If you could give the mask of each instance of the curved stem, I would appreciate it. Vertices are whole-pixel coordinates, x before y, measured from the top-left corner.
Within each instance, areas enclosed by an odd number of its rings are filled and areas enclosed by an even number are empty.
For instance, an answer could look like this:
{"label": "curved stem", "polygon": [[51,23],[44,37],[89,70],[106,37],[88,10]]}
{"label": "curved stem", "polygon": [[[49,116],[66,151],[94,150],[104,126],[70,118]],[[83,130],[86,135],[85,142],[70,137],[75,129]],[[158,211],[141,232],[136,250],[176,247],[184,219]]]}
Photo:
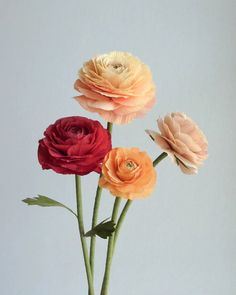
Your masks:
{"label": "curved stem", "polygon": [[164,152],[158,156],[153,162],[153,166],[156,167],[158,163],[168,156],[169,155],[165,152]]}
{"label": "curved stem", "polygon": [[63,207],[73,214],[76,218],[78,218],[77,214],[71,209],[65,205],[63,205]]}
{"label": "curved stem", "polygon": [[90,295],[94,295],[93,279],[92,277],[91,270],[90,266],[88,253],[86,240],[84,236],[84,232],[83,213],[82,200],[81,183],[81,179],[79,175],[75,175],[76,189],[77,212],[77,215],[79,230],[82,247],[84,260],[86,271],[88,284]]}
{"label": "curved stem", "polygon": [[[108,290],[110,274],[111,267],[113,254],[114,235],[114,232],[109,239],[108,243],[107,254],[105,270],[102,287],[101,291],[101,295],[106,295],[108,294]],[[116,222],[117,220],[118,212],[121,199],[120,197],[116,197],[113,208],[112,217],[112,221]]]}
{"label": "curved stem", "polygon": [[[92,230],[97,224],[98,216],[98,212],[100,204],[101,198],[102,188],[98,185],[96,193],[95,201],[94,205],[92,223]],[[90,245],[90,263],[92,278],[94,275],[94,263],[95,251],[96,241],[96,237],[94,234],[91,238]]]}

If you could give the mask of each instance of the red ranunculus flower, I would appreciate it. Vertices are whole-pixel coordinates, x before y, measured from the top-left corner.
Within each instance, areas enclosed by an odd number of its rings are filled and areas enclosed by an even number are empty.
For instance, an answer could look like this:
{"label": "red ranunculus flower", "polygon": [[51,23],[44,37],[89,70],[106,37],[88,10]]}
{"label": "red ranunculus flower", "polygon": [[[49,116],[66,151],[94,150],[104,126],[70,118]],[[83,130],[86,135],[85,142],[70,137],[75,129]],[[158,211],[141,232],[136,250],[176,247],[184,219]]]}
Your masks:
{"label": "red ranunculus flower", "polygon": [[105,156],[111,149],[111,137],[109,132],[98,122],[84,117],[76,116],[72,116],[59,119],[45,130],[43,139],[39,140],[38,155],[39,162],[43,169],[51,169],[58,173],[65,174],[70,174],[85,175],[93,171],[100,173],[101,171],[101,164]]}

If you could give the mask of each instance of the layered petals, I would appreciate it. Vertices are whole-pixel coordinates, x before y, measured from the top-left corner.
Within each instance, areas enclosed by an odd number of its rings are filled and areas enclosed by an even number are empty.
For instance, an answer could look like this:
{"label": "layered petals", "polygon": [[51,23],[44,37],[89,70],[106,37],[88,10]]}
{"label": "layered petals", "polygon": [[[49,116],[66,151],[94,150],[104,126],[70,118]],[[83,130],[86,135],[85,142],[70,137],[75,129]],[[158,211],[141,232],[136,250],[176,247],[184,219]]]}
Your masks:
{"label": "layered petals", "polygon": [[83,67],[79,72],[79,76],[73,87],[83,95],[74,97],[83,108],[91,112],[95,112],[102,116],[107,121],[117,124],[127,124],[135,118],[145,115],[148,112],[155,102],[155,87],[149,67],[129,53],[123,52],[110,52],[110,53],[97,56],[85,63]]}
{"label": "layered petals", "polygon": [[152,161],[146,152],[142,152],[137,148],[114,148],[107,154],[104,160],[102,167],[102,176],[99,183],[100,187],[106,188],[110,191],[112,195],[122,197],[130,200],[144,198],[151,194],[154,188],[156,181],[156,173],[153,167]]}
{"label": "layered petals", "polygon": [[59,119],[45,130],[43,139],[39,140],[38,155],[38,159],[43,169],[51,169],[58,173],[65,174],[71,174],[84,175],[94,171],[100,173],[101,171],[101,164],[105,156],[111,150],[111,137],[109,132],[105,129],[102,126],[99,122],[83,117],[73,116]]}
{"label": "layered petals", "polygon": [[174,161],[180,168],[183,173],[188,174],[194,174],[198,172],[198,169],[208,157],[208,141],[203,133],[196,124],[188,117],[184,113],[177,112],[166,115],[164,119],[159,118],[157,122],[160,132],[161,133],[150,130],[146,130],[150,137],[160,146],[162,150],[169,154]]}

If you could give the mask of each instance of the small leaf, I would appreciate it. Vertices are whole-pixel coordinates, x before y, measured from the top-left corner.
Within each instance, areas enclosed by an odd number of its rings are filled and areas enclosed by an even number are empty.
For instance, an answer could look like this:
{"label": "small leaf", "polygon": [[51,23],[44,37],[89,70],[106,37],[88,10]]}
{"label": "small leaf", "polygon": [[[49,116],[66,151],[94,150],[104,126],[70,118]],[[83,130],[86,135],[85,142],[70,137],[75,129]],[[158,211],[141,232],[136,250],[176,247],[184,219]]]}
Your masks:
{"label": "small leaf", "polygon": [[104,220],[92,229],[85,234],[86,237],[90,237],[96,235],[104,239],[106,239],[112,235],[112,234],[115,230],[115,226],[116,224],[112,221],[107,221],[108,219],[108,218]]}
{"label": "small leaf", "polygon": [[64,206],[60,203],[56,201],[45,196],[39,195],[37,196],[39,197],[31,198],[27,198],[23,200],[21,200],[29,205],[36,205],[44,207],[54,206],[58,206],[62,207]]}
{"label": "small leaf", "polygon": [[29,205],[37,205],[43,207],[62,207],[68,210],[77,217],[77,215],[69,208],[63,204],[57,201],[47,197],[46,196],[38,195],[38,197],[32,198],[28,198],[21,200],[25,203]]}

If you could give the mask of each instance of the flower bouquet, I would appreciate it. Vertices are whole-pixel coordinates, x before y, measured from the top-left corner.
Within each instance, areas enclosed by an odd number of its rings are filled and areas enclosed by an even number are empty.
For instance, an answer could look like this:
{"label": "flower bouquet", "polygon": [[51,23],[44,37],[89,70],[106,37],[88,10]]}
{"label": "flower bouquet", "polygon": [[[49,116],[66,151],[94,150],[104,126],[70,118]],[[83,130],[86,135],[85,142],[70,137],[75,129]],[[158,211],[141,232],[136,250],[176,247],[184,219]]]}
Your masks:
{"label": "flower bouquet", "polygon": [[[88,295],[98,294],[105,295],[108,294],[112,260],[115,250],[117,240],[124,220],[128,210],[134,200],[147,198],[153,192],[157,178],[156,167],[160,161],[169,156],[184,174],[195,174],[206,158],[208,146],[207,139],[197,125],[183,113],[173,112],[157,120],[159,131],[145,130],[149,137],[161,148],[162,152],[156,159],[152,160],[146,151],[142,151],[137,147],[112,147],[112,128],[114,124],[127,124],[136,118],[144,116],[152,107],[155,102],[155,87],[149,67],[137,58],[127,52],[113,52],[97,56],[86,62],[80,70],[78,78],[73,87],[82,94],[74,98],[87,111],[98,113],[108,124],[105,129],[100,122],[80,116],[76,116],[61,118],[47,128],[44,133],[44,137],[39,141],[38,152],[38,159],[43,169],[51,169],[57,173],[75,175],[76,200],[77,210],[73,210],[65,205],[48,197],[40,195],[34,198],[27,198],[22,201],[30,205],[36,205],[44,207],[57,206],[70,211],[77,219],[88,285]],[[81,177],[92,172],[97,172],[99,176],[93,210],[91,227],[85,230],[83,219],[83,212],[81,186]],[[104,275],[100,290],[94,290],[94,264],[96,240],[97,237],[108,240]],[[98,220],[98,215],[103,188],[109,190],[114,199],[114,204],[110,218],[102,221]],[[127,200],[121,209],[122,199]],[[90,244],[88,249],[88,240]]]}

